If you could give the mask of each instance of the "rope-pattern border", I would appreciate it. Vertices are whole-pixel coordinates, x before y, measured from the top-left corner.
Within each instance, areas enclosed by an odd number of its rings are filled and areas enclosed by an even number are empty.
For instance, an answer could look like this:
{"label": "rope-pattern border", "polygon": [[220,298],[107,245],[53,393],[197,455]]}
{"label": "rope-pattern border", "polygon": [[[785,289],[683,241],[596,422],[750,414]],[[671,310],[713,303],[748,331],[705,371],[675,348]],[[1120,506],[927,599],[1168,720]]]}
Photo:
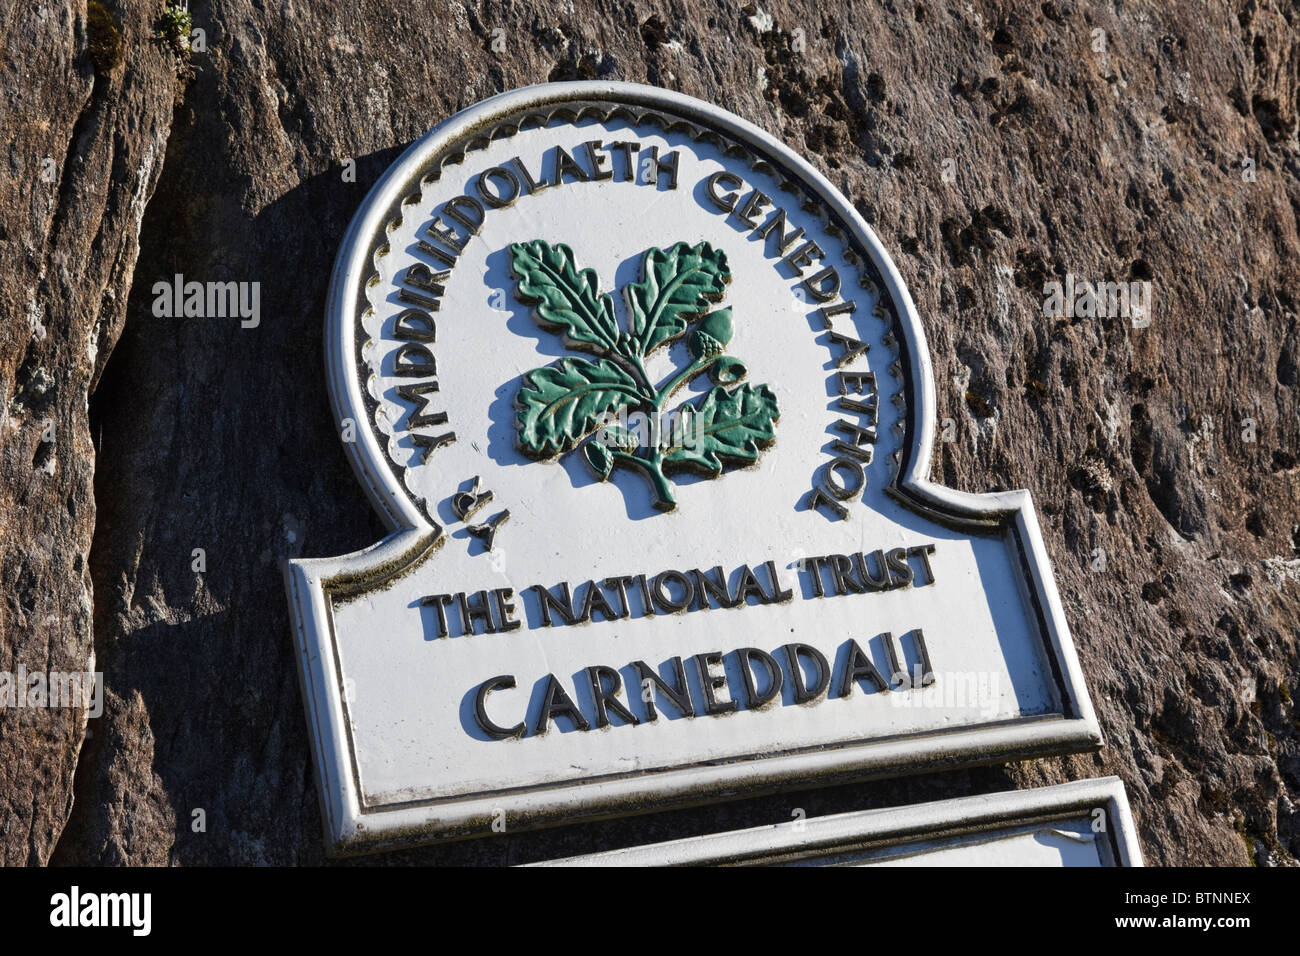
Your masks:
{"label": "rope-pattern border", "polygon": [[[886,455],[891,464],[886,486],[896,483],[910,424],[898,329],[897,308],[870,254],[853,240],[853,230],[827,208],[817,190],[752,149],[695,122],[661,109],[639,109],[623,104],[578,100],[546,110],[527,109],[501,120],[484,130],[466,134],[430,158],[414,189],[402,197],[396,214],[385,222],[382,237],[371,237],[370,270],[357,289],[355,369],[365,404],[367,423],[384,453],[385,460],[404,492],[437,525],[436,504],[416,494],[406,480],[408,471],[425,465],[404,464],[396,460],[390,450],[390,436],[379,427],[378,414],[386,405],[368,386],[374,374],[367,356],[375,342],[366,330],[366,320],[376,313],[368,292],[381,284],[380,260],[391,253],[388,237],[405,222],[401,210],[410,205],[423,205],[425,188],[440,181],[445,168],[462,164],[470,153],[529,129],[542,129],[561,124],[574,125],[588,118],[604,124],[619,118],[635,126],[657,126],[665,136],[683,132],[694,142],[713,146],[726,157],[744,159],[752,172],[778,179],[781,191],[803,198],[798,208],[820,220],[826,233],[840,243],[842,258],[859,272],[859,286],[876,297],[872,315],[885,323],[884,342],[893,354],[887,370],[901,385],[889,398],[901,414],[893,426],[899,446]],[[884,391],[878,391],[878,401],[884,401]]]}

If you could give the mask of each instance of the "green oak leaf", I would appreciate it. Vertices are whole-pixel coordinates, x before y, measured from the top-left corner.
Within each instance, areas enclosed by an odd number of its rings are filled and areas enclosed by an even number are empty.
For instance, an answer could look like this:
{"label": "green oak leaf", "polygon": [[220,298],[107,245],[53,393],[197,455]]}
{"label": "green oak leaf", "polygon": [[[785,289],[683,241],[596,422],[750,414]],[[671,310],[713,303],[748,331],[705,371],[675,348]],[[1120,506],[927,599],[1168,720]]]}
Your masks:
{"label": "green oak leaf", "polygon": [[521,301],[534,305],[533,315],[538,324],[549,331],[561,331],[567,346],[604,355],[615,349],[619,334],[611,296],[598,291],[598,278],[594,270],[577,268],[572,250],[563,243],[552,245],[542,240],[510,244],[511,271],[516,280],[516,294]]}
{"label": "green oak leaf", "polygon": [[602,443],[594,439],[583,446],[583,452],[589,466],[601,481],[607,480],[611,473],[614,463],[612,452]]}
{"label": "green oak leaf", "polygon": [[725,253],[704,241],[693,246],[680,242],[667,249],[653,248],[647,251],[642,261],[642,280],[629,284],[624,290],[631,318],[631,336],[640,355],[647,355],[658,346],[683,334],[691,320],[704,312],[724,295],[730,272]]}
{"label": "green oak leaf", "polygon": [[600,480],[608,480],[615,463],[614,455],[615,451],[627,454],[635,453],[641,442],[636,434],[618,425],[608,425],[597,429],[590,439],[583,446],[583,452],[588,464]]}
{"label": "green oak leaf", "polygon": [[757,459],[760,448],[775,440],[775,423],[780,418],[776,396],[767,385],[754,386],[747,384],[730,391],[719,385],[712,389],[698,406],[687,403],[678,413],[669,434],[664,459],[664,467],[687,467],[712,476],[720,475],[725,462],[750,463]]}
{"label": "green oak leaf", "polygon": [[635,451],[641,446],[641,440],[636,433],[616,424],[611,424],[597,430],[593,437],[593,441],[599,443],[609,450],[616,450],[630,453]]}
{"label": "green oak leaf", "polygon": [[645,400],[636,382],[622,367],[607,359],[590,360],[568,356],[549,366],[533,370],[525,375],[516,399],[519,444],[523,451],[536,457],[550,457],[559,452],[570,450],[609,413],[625,405]]}

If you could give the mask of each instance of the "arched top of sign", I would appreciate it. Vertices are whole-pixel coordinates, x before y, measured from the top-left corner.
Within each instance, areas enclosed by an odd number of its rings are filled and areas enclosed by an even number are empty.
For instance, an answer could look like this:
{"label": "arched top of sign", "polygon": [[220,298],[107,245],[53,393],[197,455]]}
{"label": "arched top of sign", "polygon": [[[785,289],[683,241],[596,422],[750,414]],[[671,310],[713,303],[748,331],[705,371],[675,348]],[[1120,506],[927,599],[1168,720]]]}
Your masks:
{"label": "arched top of sign", "polygon": [[[759,176],[780,182],[779,202],[819,219],[841,245],[836,254],[858,271],[857,284],[874,300],[872,314],[888,328],[883,340],[896,354],[887,365],[893,379],[890,399],[904,414],[884,442],[895,446],[879,460],[888,463],[888,490],[934,518],[969,526],[1001,522],[1012,504],[1004,496],[970,495],[933,485],[928,476],[935,427],[933,375],[923,329],[901,276],[874,232],[842,194],[805,160],[756,126],[710,104],[666,90],[627,83],[577,82],[531,87],[493,97],[451,118],[414,143],[374,186],[351,225],[335,265],[327,314],[327,361],[331,393],[338,421],[365,424],[346,445],[356,470],[381,515],[392,529],[436,527],[437,519],[402,479],[410,464],[386,447],[387,437],[375,427],[376,415],[384,418],[383,401],[366,389],[373,374],[366,355],[373,342],[364,318],[375,313],[369,295],[380,289],[385,260],[395,255],[390,236],[411,215],[426,217],[421,200],[426,188],[442,179],[444,171],[459,172],[477,152],[528,129],[621,121],[715,148]],[[409,290],[413,303],[424,298],[417,287]],[[756,211],[765,218],[773,211],[768,203]],[[437,455],[426,458],[418,467],[430,467]],[[580,254],[581,238],[574,238],[574,252]]]}

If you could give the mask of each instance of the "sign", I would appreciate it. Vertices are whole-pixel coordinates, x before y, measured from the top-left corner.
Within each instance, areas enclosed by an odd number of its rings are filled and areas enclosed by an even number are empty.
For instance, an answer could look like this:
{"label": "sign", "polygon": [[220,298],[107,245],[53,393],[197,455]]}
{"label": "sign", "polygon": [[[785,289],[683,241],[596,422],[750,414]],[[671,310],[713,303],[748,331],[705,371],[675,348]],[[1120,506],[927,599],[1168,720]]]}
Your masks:
{"label": "sign", "polygon": [[540,866],[650,866],[723,865],[1138,867],[1144,863],[1131,813],[1120,778],[1110,777],[1041,788],[953,799],[925,804],[795,820],[782,824],[551,861]]}
{"label": "sign", "polygon": [[544,85],[497,96],[448,120],[411,146],[376,185],[355,217],[336,261],[326,323],[328,377],[338,428],[360,479],[393,533],[369,550],[337,559],[290,561],[286,573],[329,845],[341,854],[799,786],[1097,748],[1101,744],[1027,492],[959,494],[927,481],[934,430],[934,383],[920,320],[887,253],[847,200],[805,161],[754,126],[700,101],[645,86],[597,82]]}

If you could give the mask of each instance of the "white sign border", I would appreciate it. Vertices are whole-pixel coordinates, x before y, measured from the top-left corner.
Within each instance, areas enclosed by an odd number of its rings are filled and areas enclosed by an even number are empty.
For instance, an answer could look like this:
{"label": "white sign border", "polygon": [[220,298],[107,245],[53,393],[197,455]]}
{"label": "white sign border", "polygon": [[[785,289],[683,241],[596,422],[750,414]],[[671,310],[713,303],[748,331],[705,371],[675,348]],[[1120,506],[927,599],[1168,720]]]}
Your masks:
{"label": "white sign border", "polygon": [[807,862],[854,852],[978,834],[993,836],[1001,830],[1080,815],[1091,817],[1098,809],[1104,812],[1105,851],[1114,866],[1141,868],[1144,864],[1136,829],[1121,779],[1112,776],[1037,788],[957,798],[921,804],[859,811],[541,862],[530,866],[593,867],[761,865],[788,862]]}
{"label": "white sign border", "polygon": [[[497,95],[451,117],[412,144],[371,189],[347,231],[332,273],[325,327],[326,367],[336,422],[354,421],[356,441],[345,444],[356,474],[391,533],[379,544],[343,557],[287,560],[284,569],[328,850],[334,856],[489,834],[491,822],[504,810],[510,827],[551,825],[755,794],[793,785],[803,787],[1097,749],[1103,741],[1071,639],[1028,491],[970,494],[938,486],[928,479],[935,427],[935,388],[928,349],[916,309],[887,251],[850,203],[812,166],[760,128],[714,106],[668,90],[631,83],[594,81],[544,84]],[[386,586],[424,561],[442,541],[442,532],[409,496],[371,426],[366,397],[357,375],[357,328],[376,249],[413,185],[428,173],[430,160],[451,144],[521,112],[559,108],[570,102],[601,102],[667,112],[699,123],[751,148],[804,183],[852,233],[851,239],[868,252],[892,302],[900,367],[904,380],[911,443],[903,439],[897,470],[887,491],[914,510],[945,524],[984,530],[1005,529],[1018,547],[1030,604],[1035,610],[1062,701],[1062,714],[909,739],[878,741],[728,764],[691,767],[548,789],[528,789],[423,805],[365,808],[350,748],[350,725],[333,630],[332,599]]]}

